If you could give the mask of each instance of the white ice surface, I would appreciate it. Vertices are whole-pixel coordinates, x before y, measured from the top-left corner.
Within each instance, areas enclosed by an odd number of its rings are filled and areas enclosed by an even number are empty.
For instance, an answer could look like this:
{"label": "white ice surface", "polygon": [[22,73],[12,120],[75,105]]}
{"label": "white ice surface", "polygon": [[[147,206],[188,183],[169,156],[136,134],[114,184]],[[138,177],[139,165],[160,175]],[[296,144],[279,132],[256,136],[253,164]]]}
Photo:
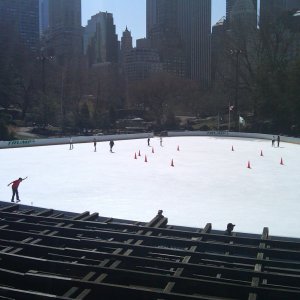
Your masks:
{"label": "white ice surface", "polygon": [[[19,177],[29,176],[19,187],[21,203],[31,205],[81,213],[85,211],[98,212],[100,216],[119,218],[138,221],[150,221],[160,208],[168,219],[168,224],[198,227],[204,227],[206,223],[212,223],[213,228],[223,230],[228,222],[236,224],[235,231],[254,233],[262,233],[263,227],[269,227],[271,235],[300,237],[300,145],[281,143],[280,148],[271,148],[271,141],[260,140],[205,137],[179,137],[177,138],[164,138],[162,148],[157,137],[150,140],[153,147],[148,147],[146,139],[115,142],[114,153],[110,153],[108,142],[98,143],[96,153],[92,143],[74,145],[74,150],[70,151],[68,145],[0,150],[1,167],[0,176],[0,200],[9,202],[11,197],[11,188],[6,185]],[[134,160],[134,154],[140,151],[142,156]],[[252,169],[246,168],[249,160]],[[174,162],[174,167],[170,166],[172,158]],[[145,154],[149,162],[145,163]],[[284,165],[280,164],[281,157]]]}

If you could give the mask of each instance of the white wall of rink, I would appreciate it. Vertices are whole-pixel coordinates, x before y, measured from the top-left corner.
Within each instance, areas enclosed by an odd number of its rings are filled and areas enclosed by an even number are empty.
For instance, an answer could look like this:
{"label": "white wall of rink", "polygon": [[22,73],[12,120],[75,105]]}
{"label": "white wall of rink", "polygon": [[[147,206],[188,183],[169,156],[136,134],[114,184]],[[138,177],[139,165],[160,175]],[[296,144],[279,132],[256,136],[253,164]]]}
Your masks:
{"label": "white wall of rink", "polygon": [[[277,139],[277,135],[253,133],[234,132],[222,131],[169,131],[166,135],[170,137],[193,136],[207,136],[230,137],[247,138],[262,139],[271,140],[274,135]],[[36,139],[17,140],[7,141],[0,141],[0,149],[25,147],[42,146],[57,145],[68,144],[70,141],[70,137],[66,137],[62,138]],[[72,136],[72,141],[74,144],[79,143],[86,143],[93,142],[95,138],[97,142],[103,142],[112,140],[116,141],[118,140],[122,140],[141,139],[150,137],[151,138],[155,137],[153,133],[139,133],[137,134],[127,134],[95,136]],[[296,138],[283,136],[280,136],[282,142],[286,142],[291,143],[300,144],[300,138]]]}
{"label": "white wall of rink", "polygon": [[95,138],[96,142],[103,142],[113,140],[115,141],[120,140],[142,139],[144,138],[153,137],[153,133],[140,133],[138,134],[130,134],[112,135],[90,136],[76,136],[60,138],[36,139],[19,140],[5,141],[0,141],[0,149],[7,148],[31,147],[36,146],[44,146],[55,145],[70,144],[70,138],[72,138],[72,144],[81,143],[86,143],[93,142]]}
{"label": "white wall of rink", "polygon": [[[171,137],[192,136],[208,136],[229,137],[248,138],[257,139],[261,139],[272,140],[273,136],[277,139],[277,135],[268,134],[250,133],[239,132],[217,131],[187,131],[181,132],[183,131],[179,131],[177,132],[168,132],[168,136]],[[280,136],[280,140],[283,142],[293,143],[300,144],[300,138],[296,138],[284,136]]]}

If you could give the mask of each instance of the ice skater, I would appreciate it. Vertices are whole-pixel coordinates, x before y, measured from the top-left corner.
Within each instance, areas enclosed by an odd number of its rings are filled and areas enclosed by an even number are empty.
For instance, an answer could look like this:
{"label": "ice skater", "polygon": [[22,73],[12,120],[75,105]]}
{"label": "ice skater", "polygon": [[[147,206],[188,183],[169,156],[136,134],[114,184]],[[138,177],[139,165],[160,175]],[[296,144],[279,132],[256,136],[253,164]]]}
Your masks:
{"label": "ice skater", "polygon": [[11,202],[14,202],[14,198],[16,195],[16,203],[20,202],[18,190],[19,185],[23,180],[27,179],[27,177],[23,178],[20,177],[19,179],[13,181],[6,186],[10,186],[12,183],[12,197]]}
{"label": "ice skater", "polygon": [[150,146],[150,138],[147,139],[148,146]]}
{"label": "ice skater", "polygon": [[72,150],[74,148],[73,144],[73,140],[71,136],[70,138],[69,143],[70,148],[69,146],[69,150]]}
{"label": "ice skater", "polygon": [[234,224],[230,223],[228,223],[227,226],[226,232],[228,235],[232,235],[231,234],[235,226]]}
{"label": "ice skater", "polygon": [[280,145],[280,136],[278,134],[277,139],[277,147],[281,146]]}
{"label": "ice skater", "polygon": [[162,137],[160,137],[160,146],[162,147],[163,146],[162,143]]}
{"label": "ice skater", "polygon": [[97,144],[97,142],[95,138],[94,139],[93,141],[94,145],[94,152],[96,152]]}
{"label": "ice skater", "polygon": [[272,147],[276,146],[275,145],[275,136],[273,136],[272,141]]}
{"label": "ice skater", "polygon": [[110,147],[110,151],[112,154],[113,150],[114,142],[112,139],[109,143]]}

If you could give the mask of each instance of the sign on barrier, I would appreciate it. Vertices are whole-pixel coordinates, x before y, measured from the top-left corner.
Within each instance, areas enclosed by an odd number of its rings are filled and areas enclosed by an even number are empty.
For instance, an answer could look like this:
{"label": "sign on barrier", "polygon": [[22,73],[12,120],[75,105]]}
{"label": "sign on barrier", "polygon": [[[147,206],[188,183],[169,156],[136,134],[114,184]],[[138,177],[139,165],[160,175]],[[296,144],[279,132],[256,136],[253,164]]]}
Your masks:
{"label": "sign on barrier", "polygon": [[28,145],[36,143],[36,140],[13,140],[8,142],[8,146],[17,145]]}
{"label": "sign on barrier", "polygon": [[207,134],[209,136],[228,136],[228,131],[208,131]]}
{"label": "sign on barrier", "polygon": [[[273,135],[268,134],[250,133],[237,132],[219,131],[181,131],[175,132],[169,131],[165,136],[173,137],[196,136],[211,136],[247,138],[261,139],[272,140]],[[38,146],[57,145],[68,144],[70,137],[65,137],[63,138],[35,139],[25,140],[0,141],[0,149],[10,148],[25,147]],[[121,140],[140,139],[149,137],[149,133],[139,133],[137,134],[125,134],[113,135],[91,136],[87,137],[83,136],[76,136],[72,137],[74,143],[86,143],[93,142],[94,138],[98,142],[103,142],[111,140]],[[295,138],[291,137],[281,136],[281,141],[284,142],[291,143],[300,144],[300,138]],[[151,132],[150,137],[152,138],[155,136]]]}

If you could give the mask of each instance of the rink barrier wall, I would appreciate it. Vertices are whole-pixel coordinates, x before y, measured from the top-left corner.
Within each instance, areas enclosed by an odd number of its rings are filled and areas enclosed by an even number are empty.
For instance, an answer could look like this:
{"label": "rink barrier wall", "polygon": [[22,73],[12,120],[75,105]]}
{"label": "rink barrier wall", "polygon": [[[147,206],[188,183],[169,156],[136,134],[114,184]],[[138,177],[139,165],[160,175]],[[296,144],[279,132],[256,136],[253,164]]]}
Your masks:
{"label": "rink barrier wall", "polygon": [[[62,137],[64,138],[59,138],[37,139],[33,139],[5,141],[0,141],[0,149],[11,148],[31,147],[36,146],[62,145],[70,143],[70,137]],[[90,136],[72,136],[72,144],[85,143],[93,143],[94,139],[98,142],[107,142],[111,140],[117,141],[118,140],[127,140],[136,139],[151,138],[154,136],[153,133],[140,133],[136,134],[128,134],[112,135]]]}
{"label": "rink barrier wall", "polygon": [[[276,143],[277,141],[277,137],[278,135],[269,134],[251,133],[238,132],[218,131],[182,131],[174,132],[176,131],[171,131],[167,133],[169,137],[173,137],[194,136],[212,136],[223,137],[238,138],[242,138],[261,139],[272,140],[273,136],[275,137]],[[280,136],[280,141],[283,142],[291,143],[300,144],[300,138],[296,138],[284,136]]]}
{"label": "rink barrier wall", "polygon": [[[272,140],[274,135],[277,140],[277,135],[253,133],[234,132],[222,131],[170,131],[166,133],[168,137],[200,136],[214,136],[219,137],[242,138],[263,139],[268,140]],[[11,148],[16,148],[38,146],[60,145],[69,144],[70,142],[70,137],[65,137],[63,138],[35,139],[20,140],[4,141],[0,141],[0,149]],[[137,134],[129,134],[94,136],[72,136],[72,140],[73,144],[82,143],[90,143],[94,141],[95,138],[97,142],[106,142],[112,140],[116,141],[118,140],[122,140],[141,139],[150,137],[151,138],[155,137],[153,133],[139,133]],[[283,136],[280,136],[281,142],[286,142],[291,143],[300,144],[300,138],[296,138]]]}

